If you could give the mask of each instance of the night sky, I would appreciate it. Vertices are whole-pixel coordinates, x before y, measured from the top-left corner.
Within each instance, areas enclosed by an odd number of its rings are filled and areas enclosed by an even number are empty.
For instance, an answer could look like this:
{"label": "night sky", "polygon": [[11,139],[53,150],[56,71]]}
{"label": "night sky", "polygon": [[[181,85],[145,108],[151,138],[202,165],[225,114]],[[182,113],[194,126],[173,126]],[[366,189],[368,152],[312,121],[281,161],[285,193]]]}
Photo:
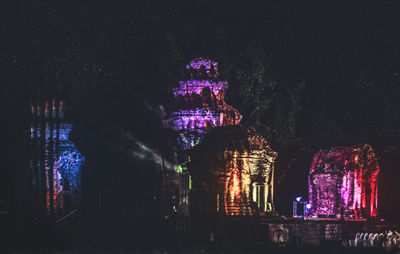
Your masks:
{"label": "night sky", "polygon": [[[78,148],[87,158],[86,168],[97,168],[99,175],[105,176],[110,168],[114,169],[117,183],[126,176],[127,169],[144,166],[118,151],[133,149],[129,142],[121,144],[122,134],[130,134],[157,151],[164,151],[173,138],[165,138],[172,133],[162,129],[160,121],[173,101],[171,91],[183,77],[184,66],[194,58],[208,57],[219,62],[220,77],[230,83],[226,101],[242,112],[244,125],[261,125],[273,149],[279,153],[276,169],[278,182],[276,195],[281,197],[277,204],[284,213],[289,214],[292,199],[299,194],[306,195],[306,178],[313,154],[320,149],[336,145],[371,144],[374,148],[381,166],[380,199],[382,216],[395,220],[400,204],[392,202],[400,193],[398,188],[400,153],[400,22],[396,1],[361,1],[357,4],[327,3],[301,3],[297,1],[131,1],[124,0],[104,1],[10,1],[0,3],[0,110],[2,117],[0,129],[2,172],[2,179],[13,179],[0,187],[1,193],[6,193],[16,183],[15,172],[23,171],[27,164],[28,145],[27,132],[30,119],[29,104],[35,90],[46,83],[59,92],[68,104],[68,119],[74,123],[72,138]],[[152,173],[145,172],[141,179],[156,179]],[[133,170],[130,177],[138,179]],[[123,192],[133,191],[125,186]],[[142,189],[136,186],[135,193]]]}

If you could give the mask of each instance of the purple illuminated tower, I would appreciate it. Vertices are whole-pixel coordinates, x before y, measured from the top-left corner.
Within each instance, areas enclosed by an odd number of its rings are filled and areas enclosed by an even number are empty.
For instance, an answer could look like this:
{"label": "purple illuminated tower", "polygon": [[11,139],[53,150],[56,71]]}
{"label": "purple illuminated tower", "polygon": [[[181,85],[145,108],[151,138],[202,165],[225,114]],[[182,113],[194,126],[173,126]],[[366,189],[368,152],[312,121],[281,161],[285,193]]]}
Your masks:
{"label": "purple illuminated tower", "polygon": [[186,67],[186,73],[191,79],[179,82],[179,87],[173,88],[173,93],[175,100],[175,104],[169,118],[165,122],[166,127],[172,128],[178,132],[180,136],[178,143],[183,149],[187,150],[196,145],[204,136],[209,129],[219,126],[234,125],[238,125],[241,119],[240,113],[225,102],[224,97],[225,92],[228,88],[228,83],[225,81],[218,81],[218,63],[207,59],[199,58],[190,62]]}
{"label": "purple illuminated tower", "polygon": [[[197,145],[209,130],[219,126],[238,125],[241,119],[240,112],[226,103],[224,99],[225,92],[228,88],[228,82],[218,80],[218,63],[207,59],[199,58],[190,62],[185,68],[187,80],[179,82],[179,86],[173,89],[174,103],[170,108],[170,114],[164,123],[165,127],[173,129],[179,134],[178,143],[182,149],[188,150]],[[176,170],[170,176],[166,177],[166,181],[169,185],[168,189],[177,189],[179,194],[178,198],[172,193],[175,204],[173,208],[184,214],[188,214],[189,210],[189,193],[191,186],[191,178],[187,170],[187,161],[181,164],[176,166]],[[175,185],[175,178],[179,178],[179,186]]]}

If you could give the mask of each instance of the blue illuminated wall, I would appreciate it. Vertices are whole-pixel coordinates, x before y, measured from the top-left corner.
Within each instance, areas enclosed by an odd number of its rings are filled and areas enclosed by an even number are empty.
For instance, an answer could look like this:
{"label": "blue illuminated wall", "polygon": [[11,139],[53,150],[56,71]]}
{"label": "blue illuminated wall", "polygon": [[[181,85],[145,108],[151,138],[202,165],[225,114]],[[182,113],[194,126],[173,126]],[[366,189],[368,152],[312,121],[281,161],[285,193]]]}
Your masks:
{"label": "blue illuminated wall", "polygon": [[66,135],[66,140],[60,140],[60,148],[58,153],[57,158],[54,164],[54,168],[60,173],[62,178],[66,180],[69,184],[72,191],[79,191],[80,175],[81,168],[83,164],[84,160],[84,156],[79,152],[72,142],[68,140],[69,133],[72,129],[72,124],[63,124],[61,129]]}
{"label": "blue illuminated wall", "polygon": [[32,154],[30,160],[32,179],[31,183],[34,202],[40,213],[55,214],[62,214],[71,210],[77,207],[79,201],[81,169],[85,159],[75,146],[69,139],[69,135],[73,127],[71,124],[64,121],[64,116],[63,101],[52,100],[52,102],[42,101],[32,103],[31,143]]}

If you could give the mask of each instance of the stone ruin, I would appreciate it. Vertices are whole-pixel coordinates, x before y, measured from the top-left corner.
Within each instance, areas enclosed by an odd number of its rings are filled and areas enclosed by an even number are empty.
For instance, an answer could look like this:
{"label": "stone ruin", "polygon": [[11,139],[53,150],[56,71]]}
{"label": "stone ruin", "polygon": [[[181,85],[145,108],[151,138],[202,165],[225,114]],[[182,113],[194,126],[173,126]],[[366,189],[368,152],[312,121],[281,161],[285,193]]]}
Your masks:
{"label": "stone ruin", "polygon": [[309,202],[311,206],[308,212],[308,217],[323,217],[346,218],[360,219],[373,217],[377,217],[378,199],[378,182],[379,166],[374,151],[369,144],[350,146],[351,147],[337,146],[325,150],[321,150],[314,155],[308,178],[309,184]]}
{"label": "stone ruin", "polygon": [[266,140],[253,128],[247,128],[239,126],[228,126],[214,129],[207,134],[200,145],[196,146],[191,153],[191,161],[189,165],[189,170],[192,176],[193,181],[191,197],[191,214],[217,214],[243,216],[252,215],[265,215],[273,212],[273,195],[274,164],[277,153],[272,150]]}
{"label": "stone ruin", "polygon": [[241,119],[241,113],[226,103],[224,97],[225,93],[228,88],[228,82],[218,80],[218,63],[207,59],[199,58],[190,62],[186,67],[186,76],[190,79],[185,81],[180,81],[179,86],[173,89],[173,93],[175,102],[170,108],[172,112],[170,113],[169,117],[165,122],[166,127],[173,129],[179,133],[178,143],[183,149],[188,150],[200,142],[208,130],[214,127],[232,125],[238,125]]}

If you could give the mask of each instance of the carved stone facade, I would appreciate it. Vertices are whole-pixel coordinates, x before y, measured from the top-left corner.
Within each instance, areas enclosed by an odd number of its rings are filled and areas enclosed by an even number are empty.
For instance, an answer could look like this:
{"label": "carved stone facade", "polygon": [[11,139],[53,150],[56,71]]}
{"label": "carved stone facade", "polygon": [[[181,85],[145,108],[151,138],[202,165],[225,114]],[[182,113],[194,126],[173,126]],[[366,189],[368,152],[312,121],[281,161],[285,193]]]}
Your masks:
{"label": "carved stone facade", "polygon": [[225,81],[218,81],[218,66],[217,62],[201,58],[194,60],[186,66],[186,75],[190,80],[180,82],[178,87],[174,88],[173,91],[175,102],[171,107],[172,111],[169,117],[165,122],[166,127],[171,128],[179,132],[180,137],[178,141],[182,148],[186,150],[191,148],[199,143],[209,129],[219,126],[234,125],[240,124],[241,116],[239,112],[225,102],[224,97],[225,92],[228,88],[228,83]]}
{"label": "carved stone facade", "polygon": [[64,210],[70,210],[77,207],[80,187],[80,171],[84,161],[84,157],[69,139],[69,135],[72,129],[72,124],[65,121],[64,114],[64,101],[59,99],[42,99],[34,98],[31,103],[32,120],[31,127],[31,151],[30,165],[32,176],[32,189],[34,193],[33,198],[39,212],[45,210],[47,214],[62,214]]}
{"label": "carved stone facade", "polygon": [[369,144],[346,147],[339,146],[317,152],[314,156],[309,175],[309,202],[311,206],[308,216],[315,217],[334,217],[353,218],[357,219],[362,218],[376,217],[378,204],[378,182],[379,166],[373,150]]}
{"label": "carved stone facade", "polygon": [[246,128],[239,126],[228,126],[214,129],[207,134],[200,145],[196,147],[191,154],[191,161],[189,168],[193,178],[193,182],[191,210],[192,214],[218,214],[242,216],[259,214],[260,215],[268,214],[273,211],[273,190],[274,164],[277,153],[272,150],[266,140],[252,128]]}
{"label": "carved stone facade", "polygon": [[[238,125],[241,119],[240,112],[226,103],[224,98],[225,92],[228,88],[228,82],[218,80],[218,63],[207,59],[199,58],[190,62],[185,69],[185,76],[188,80],[179,82],[179,87],[173,88],[174,104],[168,107],[169,111],[168,117],[164,123],[165,127],[175,130],[179,136],[177,142],[183,150],[188,151],[197,145],[209,130],[219,126]],[[190,176],[186,169],[187,160],[176,167],[176,172],[170,174],[166,181],[172,189],[177,189],[178,197],[173,195],[174,203],[178,204],[173,208],[184,214],[189,214],[189,193],[191,182]],[[180,179],[178,186],[173,179]]]}

